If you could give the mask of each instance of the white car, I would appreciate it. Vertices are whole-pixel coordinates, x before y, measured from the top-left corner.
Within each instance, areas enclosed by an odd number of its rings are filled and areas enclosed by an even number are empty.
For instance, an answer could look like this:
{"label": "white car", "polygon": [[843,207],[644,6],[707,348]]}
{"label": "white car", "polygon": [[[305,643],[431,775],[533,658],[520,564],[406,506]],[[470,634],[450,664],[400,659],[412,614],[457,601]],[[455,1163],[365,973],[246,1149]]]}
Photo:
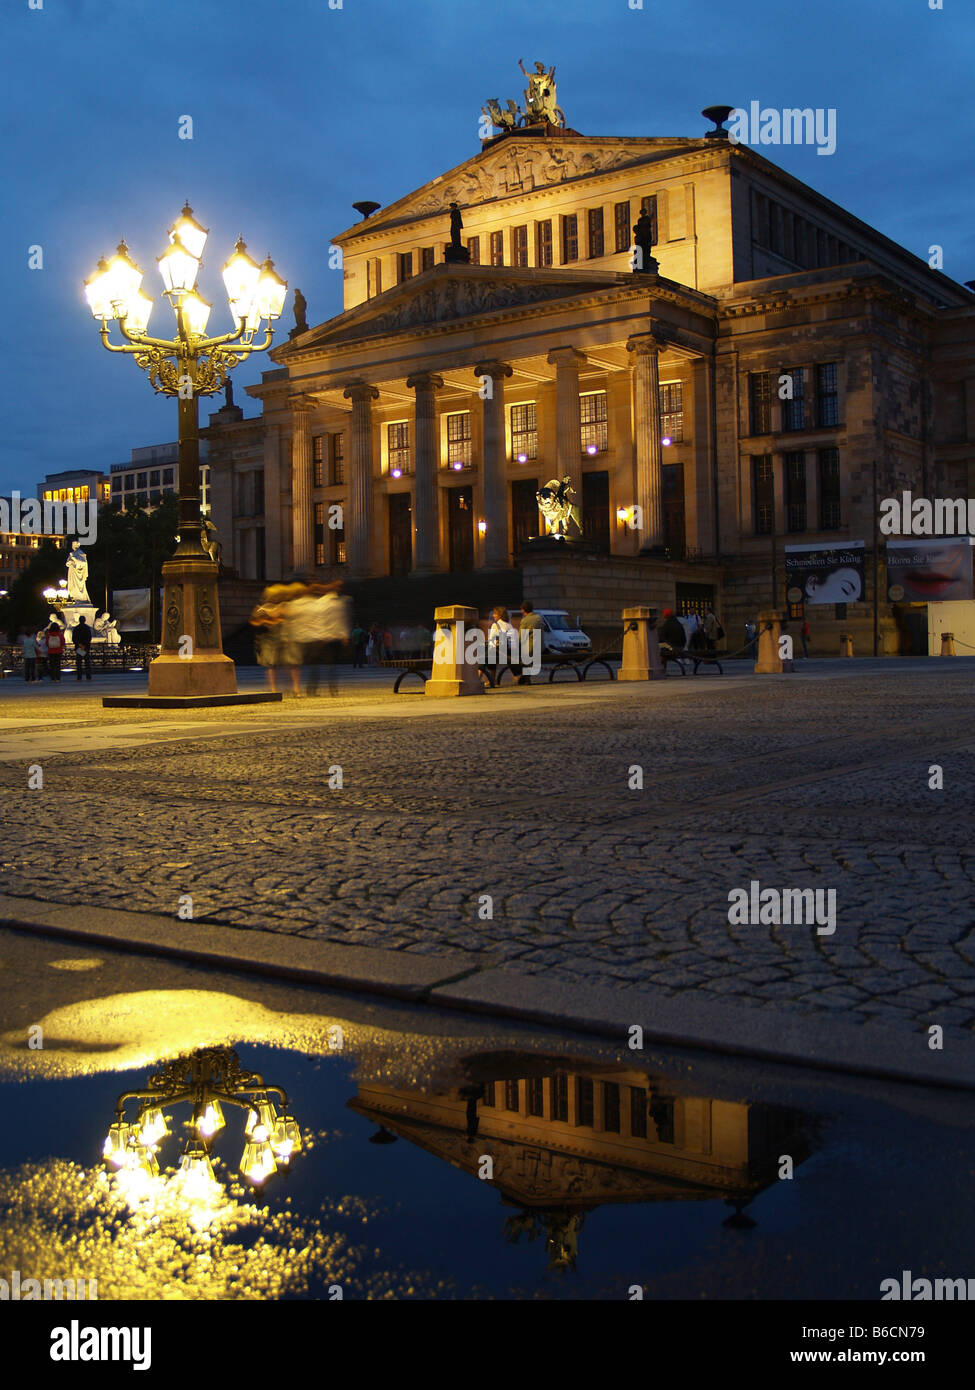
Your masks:
{"label": "white car", "polygon": [[[585,656],[591,652],[591,640],[565,610],[534,609],[535,614],[542,620],[543,630],[543,654],[560,657]],[[509,610],[509,618],[516,626],[523,615],[520,610]]]}

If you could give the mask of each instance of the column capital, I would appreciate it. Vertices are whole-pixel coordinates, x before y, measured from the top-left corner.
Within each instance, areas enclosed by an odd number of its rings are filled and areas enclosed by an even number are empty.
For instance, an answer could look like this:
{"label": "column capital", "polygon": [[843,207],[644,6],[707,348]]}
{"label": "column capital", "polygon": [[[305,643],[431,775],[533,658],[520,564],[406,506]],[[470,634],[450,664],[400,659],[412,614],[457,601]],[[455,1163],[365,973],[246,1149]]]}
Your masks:
{"label": "column capital", "polygon": [[511,377],[513,370],[510,364],[496,360],[491,360],[474,366],[474,374],[479,377],[489,377],[495,380],[500,378]]}
{"label": "column capital", "polygon": [[315,396],[305,393],[296,393],[288,397],[288,406],[292,413],[306,412],[316,408],[318,402]]}
{"label": "column capital", "polygon": [[668,345],[656,334],[652,331],[630,335],[626,342],[627,351],[640,355],[657,354]]}
{"label": "column capital", "polygon": [[444,382],[442,376],[430,371],[411,374],[406,381],[407,388],[416,390],[431,389],[435,390],[443,388]]}
{"label": "column capital", "polygon": [[588,363],[584,353],[571,346],[560,346],[549,351],[547,358],[548,363],[557,367],[575,366],[580,368]]}
{"label": "column capital", "polygon": [[364,382],[352,382],[343,391],[343,398],[351,400],[355,403],[366,402],[377,399],[380,393],[377,387]]}

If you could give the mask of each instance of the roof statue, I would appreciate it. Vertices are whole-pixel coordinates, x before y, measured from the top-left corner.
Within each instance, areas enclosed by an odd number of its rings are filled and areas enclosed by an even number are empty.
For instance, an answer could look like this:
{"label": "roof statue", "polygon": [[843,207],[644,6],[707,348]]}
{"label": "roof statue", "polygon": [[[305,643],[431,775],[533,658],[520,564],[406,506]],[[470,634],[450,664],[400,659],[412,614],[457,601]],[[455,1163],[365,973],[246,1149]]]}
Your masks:
{"label": "roof statue", "polygon": [[555,77],[555,67],[547,68],[543,63],[536,61],[534,65],[535,71],[530,73],[524,66],[523,61],[519,59],[520,70],[528,80],[528,87],[524,90],[525,106],[524,111],[510,99],[502,106],[497,98],[488,99],[486,107],[482,107],[482,114],[496,127],[507,133],[519,127],[541,126],[565,129],[566,124],[563,112],[557,104]]}
{"label": "roof statue", "polygon": [[581,536],[582,530],[582,520],[579,508],[570,501],[570,495],[575,495],[575,490],[571,486],[571,476],[564,476],[561,481],[554,478],[536,492],[536,497],[539,508],[554,533],[561,538],[565,537],[567,522],[572,521]]}

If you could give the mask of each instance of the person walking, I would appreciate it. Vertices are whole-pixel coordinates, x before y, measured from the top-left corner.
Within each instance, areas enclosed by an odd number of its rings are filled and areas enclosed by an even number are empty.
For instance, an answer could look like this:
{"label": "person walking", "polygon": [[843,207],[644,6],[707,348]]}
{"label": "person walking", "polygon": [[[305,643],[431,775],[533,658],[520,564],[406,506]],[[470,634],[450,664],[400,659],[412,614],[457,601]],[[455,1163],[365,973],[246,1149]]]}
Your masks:
{"label": "person walking", "polygon": [[801,628],[801,638],[803,649],[803,655],[807,660],[809,655],[808,647],[808,643],[811,633],[810,626],[807,618],[804,615]]}
{"label": "person walking", "polygon": [[82,679],[82,669],[83,665],[87,680],[92,681],[91,653],[92,629],[82,614],[71,633],[75,649],[76,663],[76,678],[79,683]]}
{"label": "person walking", "polygon": [[37,639],[36,634],[26,631],[22,634],[21,642],[23,661],[23,670],[25,682],[31,683],[35,681],[36,673],[36,659]]}
{"label": "person walking", "polygon": [[51,623],[47,633],[47,665],[52,683],[61,683],[61,664],[65,649],[65,640],[60,626],[56,623]]}
{"label": "person walking", "polygon": [[36,656],[36,673],[38,681],[42,681],[48,672],[47,659],[47,630],[41,629],[36,634],[35,644]]}
{"label": "person walking", "polygon": [[[488,665],[501,668],[506,665],[510,665],[514,675],[520,684],[522,673],[519,658],[519,643],[518,632],[508,618],[506,606],[496,606],[492,611],[492,621],[488,632],[487,655]],[[503,671],[498,669],[495,678],[495,683],[499,683]]]}
{"label": "person walking", "polygon": [[745,625],[745,635],[749,658],[753,661],[757,659],[758,630],[756,624],[753,620],[747,619]]}
{"label": "person walking", "polygon": [[353,669],[363,669],[366,663],[365,656],[368,634],[361,624],[357,624],[352,631],[353,657]]}
{"label": "person walking", "polygon": [[704,630],[708,653],[712,654],[716,651],[717,643],[724,639],[724,630],[712,609],[708,608],[704,620]]}
{"label": "person walking", "polygon": [[[541,618],[534,611],[533,603],[525,599],[521,605],[522,616],[518,628],[519,641],[522,665],[530,664],[534,669],[538,669],[544,646],[544,625]],[[522,670],[517,683],[531,685],[531,677]]]}

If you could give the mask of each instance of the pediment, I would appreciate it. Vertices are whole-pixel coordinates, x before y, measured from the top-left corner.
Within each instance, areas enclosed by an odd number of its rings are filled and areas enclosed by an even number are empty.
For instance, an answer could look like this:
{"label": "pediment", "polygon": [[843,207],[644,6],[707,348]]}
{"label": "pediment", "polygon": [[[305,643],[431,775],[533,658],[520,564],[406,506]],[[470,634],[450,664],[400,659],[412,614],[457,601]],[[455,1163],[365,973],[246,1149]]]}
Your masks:
{"label": "pediment", "polygon": [[563,275],[556,272],[487,267],[451,266],[443,264],[340,315],[272,353],[273,359],[282,361],[309,350],[334,347],[372,337],[381,337],[401,331],[448,326],[459,321],[563,299],[571,299],[618,286],[629,278],[615,273],[581,272]]}
{"label": "pediment", "polygon": [[611,171],[628,166],[656,162],[668,156],[696,151],[704,145],[703,140],[659,137],[522,137],[515,135],[499,139],[458,166],[332,238],[337,244],[433,216],[447,215],[451,202],[457,202],[462,209]]}

